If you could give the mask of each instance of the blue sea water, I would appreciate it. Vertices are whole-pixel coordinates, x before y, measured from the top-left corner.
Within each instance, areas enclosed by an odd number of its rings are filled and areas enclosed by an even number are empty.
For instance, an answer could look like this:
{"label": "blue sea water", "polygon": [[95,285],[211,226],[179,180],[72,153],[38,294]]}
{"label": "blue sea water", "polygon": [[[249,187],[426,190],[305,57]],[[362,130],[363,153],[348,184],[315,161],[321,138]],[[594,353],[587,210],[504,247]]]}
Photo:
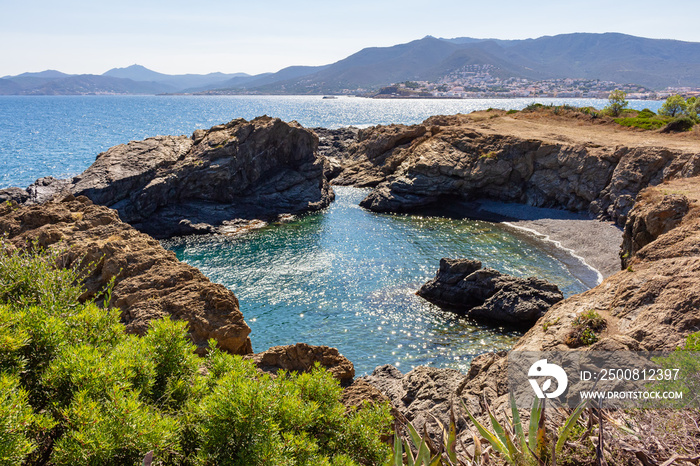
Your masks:
{"label": "blue sea water", "polygon": [[[415,124],[435,114],[467,113],[485,108],[522,109],[534,99],[416,100],[387,100],[346,97],[335,99],[323,99],[319,96],[0,96],[0,188],[11,186],[26,186],[42,176],[69,177],[82,172],[94,161],[97,154],[115,145],[156,135],[191,134],[195,129],[206,128],[238,118],[250,119],[265,114],[287,120],[295,120],[307,127],[365,126],[395,123]],[[608,101],[591,99],[537,99],[541,103],[568,104],[602,108]],[[630,107],[658,109],[660,101],[631,101]]]}
{"label": "blue sea water", "polygon": [[518,335],[516,331],[479,325],[440,309],[415,295],[421,284],[435,276],[441,257],[464,257],[481,260],[484,265],[520,277],[536,276],[555,282],[567,296],[587,289],[559,262],[526,237],[516,236],[493,223],[437,217],[375,214],[359,207],[359,202],[370,190],[335,186],[337,200],[324,212],[303,216],[291,223],[272,226],[236,239],[204,237],[179,238],[164,243],[182,260],[198,268],[211,279],[228,287],[239,297],[241,310],[252,330],[251,338],[255,352],[277,345],[301,342],[336,347],[354,363],[358,374],[371,372],[378,365],[391,363],[406,371],[419,364],[467,370],[472,357],[484,352],[511,348]]}
{"label": "blue sea water", "polygon": [[[405,370],[419,364],[466,369],[473,355],[510,347],[518,335],[507,330],[476,325],[428,303],[414,295],[420,284],[435,275],[441,256],[481,259],[485,265],[519,276],[535,275],[557,283],[568,296],[587,288],[540,245],[489,223],[431,217],[374,214],[357,206],[367,191],[353,188],[336,188],[337,200],[327,210],[281,225],[274,225],[240,238],[186,237],[165,242],[181,259],[201,269],[209,278],[232,289],[238,296],[256,352],[275,345],[303,342],[336,347],[354,362],[358,374],[369,373],[379,364],[393,363]],[[239,118],[249,119],[264,114],[297,121],[307,127],[367,126],[376,124],[417,123],[432,115],[462,113],[489,108],[520,109],[531,103],[533,99],[433,100],[379,100],[345,97],[327,100],[317,96],[236,96],[214,97],[170,96],[25,96],[0,98],[0,187],[27,185],[42,176],[68,177],[80,173],[93,162],[97,154],[114,145],[161,134],[190,134],[195,130]],[[541,99],[542,103],[603,107],[605,100]],[[630,103],[635,108],[658,108],[659,102],[642,101]]]}

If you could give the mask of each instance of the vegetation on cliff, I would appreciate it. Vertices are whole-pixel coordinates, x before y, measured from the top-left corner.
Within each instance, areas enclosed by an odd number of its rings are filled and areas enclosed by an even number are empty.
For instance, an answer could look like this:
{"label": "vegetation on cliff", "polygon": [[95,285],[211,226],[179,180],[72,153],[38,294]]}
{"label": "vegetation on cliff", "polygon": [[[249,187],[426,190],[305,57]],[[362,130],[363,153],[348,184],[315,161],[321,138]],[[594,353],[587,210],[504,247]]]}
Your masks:
{"label": "vegetation on cliff", "polygon": [[349,411],[340,403],[341,389],[337,381],[322,368],[302,374],[280,372],[275,376],[258,372],[252,362],[216,349],[213,340],[206,358],[196,356],[184,323],[165,319],[153,321],[144,338],[125,333],[116,310],[98,308],[94,301],[80,303],[82,273],[77,269],[56,269],[57,253],[11,251],[3,245],[0,254],[0,464],[57,465],[137,465],[152,451],[154,464],[201,465],[301,464],[326,465],[378,464],[388,457],[389,447],[380,441],[381,435],[389,432],[391,416],[387,405],[380,404]]}

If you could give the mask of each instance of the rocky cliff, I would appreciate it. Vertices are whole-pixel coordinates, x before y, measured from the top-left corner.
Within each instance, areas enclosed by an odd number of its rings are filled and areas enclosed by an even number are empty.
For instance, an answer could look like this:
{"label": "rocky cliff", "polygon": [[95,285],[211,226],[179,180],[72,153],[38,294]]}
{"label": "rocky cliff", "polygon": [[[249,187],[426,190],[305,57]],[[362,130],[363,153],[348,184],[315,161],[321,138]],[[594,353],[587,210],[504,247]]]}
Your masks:
{"label": "rocky cliff", "polygon": [[187,321],[192,339],[202,353],[211,338],[216,340],[221,348],[236,354],[251,354],[250,329],[244,321],[237,298],[225,287],[211,282],[198,270],[177,260],[174,253],[166,250],[155,240],[121,221],[116,211],[93,204],[88,198],[69,195],[63,199],[32,206],[19,206],[11,201],[0,204],[0,229],[5,235],[5,242],[16,248],[39,247],[55,247],[62,251],[61,258],[64,267],[76,265],[87,267],[90,272],[85,282],[86,290],[83,298],[93,297],[114,279],[111,305],[121,310],[122,319],[127,331],[142,335],[148,330],[149,321],[167,316]]}
{"label": "rocky cliff", "polygon": [[205,130],[196,130],[192,136],[160,136],[116,146],[98,155],[96,161],[84,172],[71,180],[41,179],[25,190],[5,190],[0,196],[22,202],[39,203],[49,199],[57,192],[69,192],[75,195],[84,195],[94,202],[117,210],[122,220],[157,238],[186,234],[236,231],[242,220],[269,219],[285,213],[297,213],[318,210],[328,205],[333,200],[333,193],[324,175],[328,162],[317,153],[318,140],[315,134],[294,122],[288,123],[269,117],[258,117],[250,122],[240,119]]}
{"label": "rocky cliff", "polygon": [[555,207],[588,212],[599,217],[609,218],[622,226],[638,192],[645,187],[678,177],[690,177],[700,174],[700,154],[696,145],[670,144],[666,141],[642,140],[627,133],[591,125],[569,124],[565,131],[552,127],[556,122],[540,122],[525,119],[527,115],[519,115],[518,120],[501,112],[481,112],[476,114],[431,117],[419,125],[409,126],[399,125],[381,126],[360,130],[357,143],[350,145],[343,161],[343,169],[333,183],[377,187],[360,205],[377,212],[399,212],[424,207],[446,198],[465,200],[483,198],[522,203],[540,207]]}
{"label": "rocky cliff", "polygon": [[[677,348],[691,332],[700,331],[700,177],[675,180],[645,189],[628,215],[625,227],[626,260],[627,268],[606,279],[599,286],[555,304],[514,346],[513,351],[578,350],[665,350]],[[447,423],[450,408],[463,400],[473,413],[484,415],[484,398],[488,400],[495,413],[507,402],[507,352],[482,354],[473,360],[469,371],[466,375],[449,369],[419,368],[405,374],[390,366],[381,367],[365,380],[378,388],[391,399],[394,407],[421,426],[433,416]],[[595,342],[582,343],[575,338],[575,331],[580,324],[582,315],[593,313],[604,322],[595,328]],[[621,444],[645,447],[640,443],[651,439],[631,436]],[[428,424],[428,429],[435,429],[435,422]]]}

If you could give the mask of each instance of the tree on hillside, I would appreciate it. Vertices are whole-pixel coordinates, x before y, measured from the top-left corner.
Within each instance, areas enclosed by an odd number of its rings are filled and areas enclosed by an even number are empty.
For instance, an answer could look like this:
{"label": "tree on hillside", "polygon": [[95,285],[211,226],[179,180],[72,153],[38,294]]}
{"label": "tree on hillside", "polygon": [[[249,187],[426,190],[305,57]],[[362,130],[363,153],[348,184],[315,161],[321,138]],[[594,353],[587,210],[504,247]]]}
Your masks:
{"label": "tree on hillside", "polygon": [[687,110],[687,104],[683,97],[677,94],[667,98],[665,102],[659,110],[658,113],[664,115],[675,117],[683,113]]}
{"label": "tree on hillside", "polygon": [[691,97],[686,101],[687,105],[687,109],[686,111],[688,115],[698,121],[700,112],[700,99],[696,97]]}
{"label": "tree on hillside", "polygon": [[623,90],[616,89],[609,94],[609,104],[604,110],[612,116],[619,116],[622,112],[627,106],[629,102],[625,100],[626,94]]}

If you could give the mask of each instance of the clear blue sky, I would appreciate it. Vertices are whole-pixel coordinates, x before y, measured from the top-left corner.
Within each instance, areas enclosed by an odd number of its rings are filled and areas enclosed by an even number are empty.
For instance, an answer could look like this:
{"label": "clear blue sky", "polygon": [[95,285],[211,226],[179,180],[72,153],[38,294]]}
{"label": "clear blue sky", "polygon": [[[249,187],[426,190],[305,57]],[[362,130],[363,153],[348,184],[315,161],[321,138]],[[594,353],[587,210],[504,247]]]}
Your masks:
{"label": "clear blue sky", "polygon": [[520,39],[575,32],[620,32],[639,36],[700,42],[700,0],[653,1],[567,0],[521,1],[424,0],[380,1],[304,1],[204,0],[197,2],[177,0],[160,1],[138,0],[111,1],[45,0],[28,1],[0,0],[0,76],[52,69],[73,73],[100,74],[112,67],[122,67],[137,63],[164,74],[203,73],[216,71],[257,73],[277,70],[290,65],[318,65],[334,62],[365,47],[394,45],[430,35],[438,37],[489,37],[505,39]]}

